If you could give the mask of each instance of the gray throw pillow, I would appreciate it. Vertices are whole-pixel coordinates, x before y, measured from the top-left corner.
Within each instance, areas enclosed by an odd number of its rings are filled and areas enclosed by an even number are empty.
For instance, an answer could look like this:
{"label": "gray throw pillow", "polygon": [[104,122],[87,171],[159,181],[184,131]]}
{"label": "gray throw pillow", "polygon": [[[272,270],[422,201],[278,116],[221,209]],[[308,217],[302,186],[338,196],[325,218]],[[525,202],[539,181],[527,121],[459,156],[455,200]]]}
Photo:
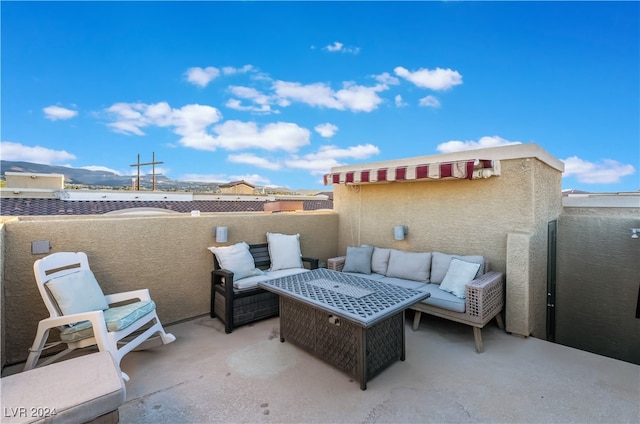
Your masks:
{"label": "gray throw pillow", "polygon": [[431,262],[431,253],[427,252],[408,252],[391,249],[390,256],[386,276],[424,282],[429,282]]}
{"label": "gray throw pillow", "polygon": [[386,275],[390,256],[391,249],[374,247],[371,266],[371,272],[379,274]]}
{"label": "gray throw pillow", "polygon": [[353,272],[358,273],[371,274],[371,260],[374,248],[370,246],[353,247],[349,246],[347,249],[346,257],[344,266],[342,270],[344,272]]}

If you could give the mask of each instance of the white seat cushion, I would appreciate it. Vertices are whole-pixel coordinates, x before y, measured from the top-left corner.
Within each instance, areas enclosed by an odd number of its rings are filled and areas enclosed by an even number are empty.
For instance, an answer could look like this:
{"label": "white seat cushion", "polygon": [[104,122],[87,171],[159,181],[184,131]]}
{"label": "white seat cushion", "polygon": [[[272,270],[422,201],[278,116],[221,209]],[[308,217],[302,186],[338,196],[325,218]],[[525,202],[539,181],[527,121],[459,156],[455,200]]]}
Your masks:
{"label": "white seat cushion", "polygon": [[422,303],[436,307],[456,312],[464,313],[466,308],[465,300],[458,297],[450,293],[444,291],[440,289],[438,284],[427,284],[418,290],[430,292],[431,296],[426,299],[421,301]]}
{"label": "white seat cushion", "polygon": [[234,278],[234,289],[239,290],[243,290],[252,289],[258,287],[259,282],[267,281],[273,279],[287,276],[309,271],[308,269],[302,268],[289,268],[275,271],[268,271],[263,274],[258,276],[249,277],[236,281]]}

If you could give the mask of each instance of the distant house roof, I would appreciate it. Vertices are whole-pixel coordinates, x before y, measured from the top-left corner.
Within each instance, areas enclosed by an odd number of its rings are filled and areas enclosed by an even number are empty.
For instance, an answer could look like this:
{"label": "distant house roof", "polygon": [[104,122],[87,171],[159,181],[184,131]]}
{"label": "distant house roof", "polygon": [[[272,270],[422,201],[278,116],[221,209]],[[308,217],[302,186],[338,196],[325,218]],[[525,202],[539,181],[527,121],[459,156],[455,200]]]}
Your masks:
{"label": "distant house roof", "polygon": [[333,191],[322,191],[324,192],[319,192],[315,195],[322,195],[327,196],[328,199],[332,201],[333,201]]}
{"label": "distant house roof", "polygon": [[224,188],[228,187],[232,187],[240,185],[244,185],[248,186],[252,188],[255,188],[255,186],[243,180],[239,180],[241,181],[228,182],[230,183],[223,184],[219,184],[219,187]]}
{"label": "distant house roof", "polygon": [[[189,213],[194,210],[202,212],[248,212],[263,211],[265,202],[261,200],[193,200],[189,201],[155,200],[150,201],[146,200],[113,200],[77,201],[52,198],[3,198],[0,204],[0,216],[36,216],[59,215],[98,215],[128,209],[151,209],[158,210],[162,209],[182,213]],[[304,199],[303,204],[303,210],[308,211],[326,209],[333,209],[333,202],[329,200],[317,199]]]}

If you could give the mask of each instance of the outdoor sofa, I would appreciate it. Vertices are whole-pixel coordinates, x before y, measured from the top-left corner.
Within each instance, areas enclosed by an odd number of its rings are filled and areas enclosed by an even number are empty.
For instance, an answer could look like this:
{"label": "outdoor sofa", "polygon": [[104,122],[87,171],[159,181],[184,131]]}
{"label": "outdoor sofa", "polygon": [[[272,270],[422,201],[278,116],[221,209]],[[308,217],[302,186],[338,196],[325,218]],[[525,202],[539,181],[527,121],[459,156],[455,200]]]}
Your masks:
{"label": "outdoor sofa", "polygon": [[422,312],[468,325],[473,327],[476,351],[480,353],[484,350],[481,332],[482,328],[495,318],[500,329],[505,329],[501,313],[504,307],[504,278],[502,273],[490,270],[489,262],[482,256],[468,256],[454,255],[437,252],[412,252],[368,246],[353,247],[349,246],[345,256],[327,259],[328,269],[351,273],[365,278],[431,293],[430,297],[410,307],[415,311],[413,326],[414,332],[418,329]]}
{"label": "outdoor sofa", "polygon": [[[244,242],[222,247],[208,247],[213,254],[214,269],[211,273],[211,293],[210,316],[219,318],[224,324],[226,334],[231,333],[235,327],[279,314],[279,297],[275,294],[258,287],[258,283],[272,279],[296,274],[318,268],[318,259],[301,256],[298,234],[289,235],[276,233],[267,233],[267,243],[249,245]],[[304,263],[308,264],[305,269]]]}

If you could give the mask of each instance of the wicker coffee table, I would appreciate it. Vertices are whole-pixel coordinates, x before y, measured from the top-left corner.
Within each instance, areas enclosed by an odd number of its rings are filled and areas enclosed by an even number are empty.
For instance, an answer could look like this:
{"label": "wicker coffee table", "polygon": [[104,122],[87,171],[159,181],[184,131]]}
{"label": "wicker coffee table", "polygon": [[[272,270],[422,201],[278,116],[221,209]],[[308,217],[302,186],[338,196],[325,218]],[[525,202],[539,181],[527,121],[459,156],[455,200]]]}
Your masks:
{"label": "wicker coffee table", "polygon": [[428,293],[370,280],[345,273],[324,269],[316,270],[259,283],[260,287],[280,295],[280,342],[289,341],[354,377],[360,383],[361,389],[365,391],[367,381],[398,360],[405,361],[405,339],[404,310],[419,301],[429,297]]}

